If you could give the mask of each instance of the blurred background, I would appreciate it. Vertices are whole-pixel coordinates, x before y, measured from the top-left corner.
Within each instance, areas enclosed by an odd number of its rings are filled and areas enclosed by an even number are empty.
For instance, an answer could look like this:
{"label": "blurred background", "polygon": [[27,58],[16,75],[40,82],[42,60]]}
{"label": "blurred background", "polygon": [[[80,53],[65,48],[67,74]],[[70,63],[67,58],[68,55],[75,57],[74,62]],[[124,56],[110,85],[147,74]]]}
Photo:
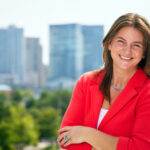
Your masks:
{"label": "blurred background", "polygon": [[61,121],[70,100],[72,93],[72,91],[78,78],[86,72],[98,69],[103,66],[102,55],[102,46],[101,42],[112,24],[120,15],[131,12],[141,14],[150,20],[150,0],[139,0],[125,1],[115,0],[111,1],[107,0],[4,0],[6,1],[0,0],[0,150],[59,150],[56,140]]}

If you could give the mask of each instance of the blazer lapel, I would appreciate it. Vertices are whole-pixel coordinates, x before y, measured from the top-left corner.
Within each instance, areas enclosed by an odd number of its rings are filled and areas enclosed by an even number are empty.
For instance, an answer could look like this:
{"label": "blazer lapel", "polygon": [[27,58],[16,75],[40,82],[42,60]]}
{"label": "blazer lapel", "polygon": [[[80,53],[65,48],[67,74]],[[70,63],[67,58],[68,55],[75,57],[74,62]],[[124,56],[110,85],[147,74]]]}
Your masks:
{"label": "blazer lapel", "polygon": [[96,86],[91,86],[90,88],[91,96],[90,100],[91,98],[91,104],[90,117],[90,121],[91,127],[96,128],[97,126],[98,119],[99,115],[103,100],[103,96],[99,89],[99,85],[94,85]]}
{"label": "blazer lapel", "polygon": [[116,99],[103,119],[98,128],[99,129],[101,130],[109,120],[113,118],[130,100],[132,100],[133,97],[137,95],[137,93],[136,88],[141,87],[147,78],[145,74],[141,68],[139,68],[132,78],[130,80],[125,88]]}
{"label": "blazer lapel", "polygon": [[107,113],[100,124],[98,129],[99,129],[101,130],[105,125],[108,121],[114,117],[115,117],[116,114],[130,101],[137,93],[135,89],[131,87],[126,87],[128,88],[124,89],[116,99],[114,103],[112,105]]}

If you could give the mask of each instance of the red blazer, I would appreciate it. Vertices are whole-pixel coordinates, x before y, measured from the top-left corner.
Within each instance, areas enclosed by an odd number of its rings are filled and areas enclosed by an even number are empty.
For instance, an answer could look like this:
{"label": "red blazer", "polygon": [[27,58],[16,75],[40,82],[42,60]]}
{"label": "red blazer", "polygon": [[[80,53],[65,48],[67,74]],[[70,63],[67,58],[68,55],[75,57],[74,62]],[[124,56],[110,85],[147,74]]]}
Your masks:
{"label": "red blazer", "polygon": [[[150,150],[150,80],[145,74],[142,69],[139,68],[132,78],[130,80],[124,89],[116,99],[100,124],[98,130],[113,136],[120,137],[117,145],[117,150]],[[79,125],[91,127],[96,128],[98,120],[99,114],[102,104],[103,100],[103,96],[99,89],[99,85],[104,75],[104,72],[100,73],[100,74],[95,81],[94,77],[94,72],[89,72],[81,76],[76,85],[72,96],[71,101],[65,114],[61,126],[61,128],[65,126],[72,126]],[[86,143],[80,144],[73,144],[69,146],[64,148],[68,150],[91,150],[92,147]]]}

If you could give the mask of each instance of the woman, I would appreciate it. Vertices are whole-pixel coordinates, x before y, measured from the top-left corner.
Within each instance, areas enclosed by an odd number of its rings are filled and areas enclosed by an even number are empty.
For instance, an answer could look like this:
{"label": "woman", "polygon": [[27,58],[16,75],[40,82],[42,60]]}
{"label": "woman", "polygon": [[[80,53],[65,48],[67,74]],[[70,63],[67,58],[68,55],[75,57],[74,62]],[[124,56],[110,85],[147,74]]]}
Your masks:
{"label": "woman", "polygon": [[58,140],[61,147],[68,150],[89,150],[93,149],[98,150],[150,150],[150,81],[149,77],[150,73],[150,26],[145,18],[137,14],[128,13],[118,18],[113,25],[103,41],[103,46],[104,50],[103,52],[104,68],[97,71],[88,72],[81,76],[76,85],[73,93],[71,101],[63,119]]}

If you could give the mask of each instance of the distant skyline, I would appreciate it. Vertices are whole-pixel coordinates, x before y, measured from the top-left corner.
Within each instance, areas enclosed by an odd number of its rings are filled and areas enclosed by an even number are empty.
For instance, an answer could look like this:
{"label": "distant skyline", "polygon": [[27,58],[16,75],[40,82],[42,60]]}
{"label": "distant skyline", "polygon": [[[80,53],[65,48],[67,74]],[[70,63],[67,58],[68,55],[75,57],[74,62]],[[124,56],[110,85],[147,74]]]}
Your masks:
{"label": "distant skyline", "polygon": [[48,64],[49,54],[49,25],[53,24],[57,24],[76,23],[84,25],[104,25],[105,29],[105,35],[108,30],[114,21],[121,15],[125,13],[131,12],[138,13],[146,17],[150,21],[150,0],[128,0],[124,1],[118,0],[88,0],[0,0],[0,28],[6,28],[10,25],[14,25],[17,27],[24,29],[24,35],[27,37],[40,37],[40,42],[43,48],[44,53],[43,54],[43,60],[44,64]]}

